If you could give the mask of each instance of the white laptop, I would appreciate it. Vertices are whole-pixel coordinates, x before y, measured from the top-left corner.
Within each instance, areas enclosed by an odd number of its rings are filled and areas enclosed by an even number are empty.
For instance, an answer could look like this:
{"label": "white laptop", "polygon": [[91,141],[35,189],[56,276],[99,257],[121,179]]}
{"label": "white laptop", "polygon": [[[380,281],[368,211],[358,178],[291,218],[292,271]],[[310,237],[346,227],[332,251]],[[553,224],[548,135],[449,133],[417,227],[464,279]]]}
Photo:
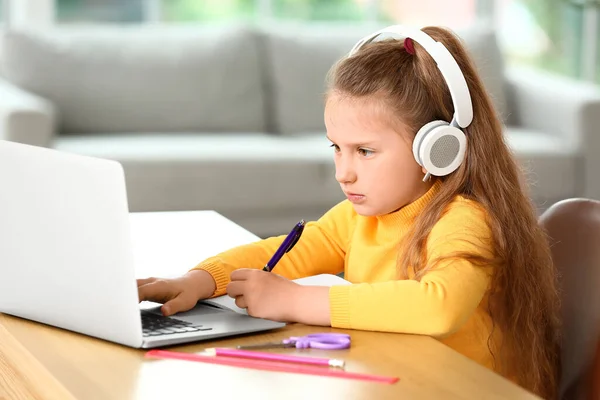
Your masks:
{"label": "white laptop", "polygon": [[123,167],[118,162],[68,153],[46,148],[0,140],[0,312],[137,348],[150,348],[269,330],[282,327],[283,323],[260,319],[201,303],[191,310],[168,318],[161,315],[158,307],[142,310],[138,301],[135,264]]}

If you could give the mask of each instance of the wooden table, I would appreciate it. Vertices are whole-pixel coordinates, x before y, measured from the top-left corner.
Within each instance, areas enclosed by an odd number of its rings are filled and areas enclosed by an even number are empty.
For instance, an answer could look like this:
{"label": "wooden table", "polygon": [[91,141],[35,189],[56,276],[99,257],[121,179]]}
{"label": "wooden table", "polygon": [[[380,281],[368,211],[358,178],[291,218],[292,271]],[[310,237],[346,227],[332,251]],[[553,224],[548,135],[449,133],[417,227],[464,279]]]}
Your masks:
{"label": "wooden table", "polygon": [[[355,331],[346,331],[352,335],[352,349],[339,351],[307,350],[311,354],[345,359],[349,371],[400,377],[399,383],[389,385],[334,378],[252,370],[183,361],[145,359],[145,352],[6,315],[0,313],[0,400],[41,399],[119,399],[185,399],[192,398],[239,399],[379,399],[529,399],[536,398],[510,382],[473,362],[430,337]],[[178,276],[203,259],[220,251],[259,239],[255,235],[214,211],[134,213],[130,216],[137,277],[160,276]],[[204,342],[170,348],[178,351],[197,352],[206,347],[224,347],[282,339],[290,336],[330,330],[320,327],[312,327],[294,324],[268,334],[250,335],[218,341]]]}
{"label": "wooden table", "polygon": [[[279,350],[289,352],[307,352],[314,355],[345,359],[349,371],[400,377],[399,381],[392,385],[335,378],[253,370],[185,361],[144,359],[144,350],[133,349],[6,315],[0,313],[0,399],[86,399],[186,399],[190,398],[249,399],[443,399],[531,399],[538,398],[429,337],[357,331],[344,331],[352,335],[352,347],[348,350],[327,351],[317,350]],[[294,324],[266,334],[249,335],[218,341],[203,342],[168,348],[175,351],[197,352],[207,347],[225,347],[280,339],[293,335],[336,330]]]}

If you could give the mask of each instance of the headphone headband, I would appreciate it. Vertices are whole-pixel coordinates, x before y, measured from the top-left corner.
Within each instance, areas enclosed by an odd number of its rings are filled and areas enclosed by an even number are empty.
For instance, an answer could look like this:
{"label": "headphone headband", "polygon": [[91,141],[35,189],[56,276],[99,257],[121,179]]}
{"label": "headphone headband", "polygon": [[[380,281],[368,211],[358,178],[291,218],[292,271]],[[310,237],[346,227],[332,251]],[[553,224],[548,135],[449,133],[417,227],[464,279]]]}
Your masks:
{"label": "headphone headband", "polygon": [[400,25],[391,25],[366,36],[356,43],[349,53],[349,57],[353,55],[363,46],[373,41],[379,36],[383,34],[394,34],[403,38],[409,38],[417,42],[429,53],[436,63],[449,89],[452,98],[454,110],[454,115],[451,125],[456,125],[462,128],[466,127],[472,122],[473,116],[472,104],[469,90],[465,79],[456,61],[451,54],[443,44],[436,41],[427,34],[421,30]]}

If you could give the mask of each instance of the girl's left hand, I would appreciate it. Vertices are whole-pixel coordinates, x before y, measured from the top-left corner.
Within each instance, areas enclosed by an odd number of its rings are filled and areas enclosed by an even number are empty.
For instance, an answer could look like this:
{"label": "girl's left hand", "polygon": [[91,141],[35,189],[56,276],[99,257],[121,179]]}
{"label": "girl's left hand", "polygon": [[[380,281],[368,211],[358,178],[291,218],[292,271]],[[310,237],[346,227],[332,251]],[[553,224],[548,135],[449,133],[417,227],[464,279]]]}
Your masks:
{"label": "girl's left hand", "polygon": [[248,314],[254,317],[267,319],[277,321],[290,322],[295,321],[295,305],[303,287],[274,273],[253,269],[239,269],[232,272],[230,277],[231,281],[227,287],[227,294],[231,297],[236,299],[235,302],[238,307],[247,309]]}

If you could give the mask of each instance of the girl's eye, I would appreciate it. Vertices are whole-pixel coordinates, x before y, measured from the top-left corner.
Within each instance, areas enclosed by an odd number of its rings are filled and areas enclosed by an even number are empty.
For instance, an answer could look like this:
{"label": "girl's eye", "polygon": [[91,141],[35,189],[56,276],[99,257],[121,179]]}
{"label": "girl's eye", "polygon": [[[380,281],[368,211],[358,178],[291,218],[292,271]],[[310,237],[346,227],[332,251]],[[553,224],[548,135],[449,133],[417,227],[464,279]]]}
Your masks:
{"label": "girl's eye", "polygon": [[335,144],[331,144],[330,147],[334,149],[335,152],[339,152],[340,151],[339,146],[338,146]]}
{"label": "girl's eye", "polygon": [[361,155],[366,157],[371,156],[374,152],[372,150],[364,149],[365,148],[360,148],[358,151]]}

